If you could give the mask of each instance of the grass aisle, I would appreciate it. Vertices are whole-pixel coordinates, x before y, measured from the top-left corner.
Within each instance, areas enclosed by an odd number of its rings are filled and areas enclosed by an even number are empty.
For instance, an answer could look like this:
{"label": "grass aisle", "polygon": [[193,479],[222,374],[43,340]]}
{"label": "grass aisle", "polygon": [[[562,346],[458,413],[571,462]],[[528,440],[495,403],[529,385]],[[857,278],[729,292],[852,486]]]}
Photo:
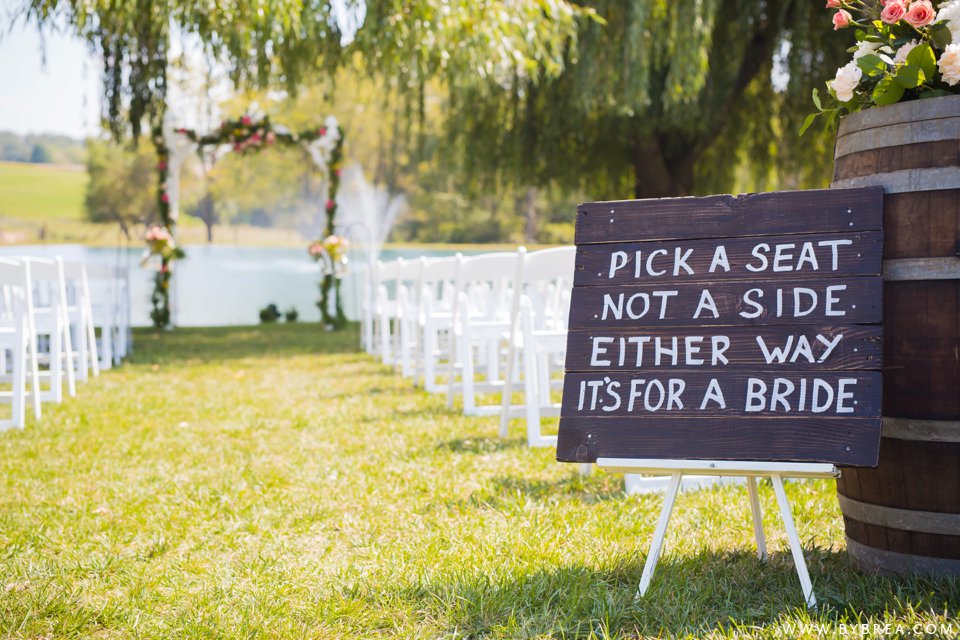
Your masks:
{"label": "grass aisle", "polygon": [[832,482],[790,483],[790,492],[817,593],[825,608],[806,614],[769,486],[760,489],[773,558],[761,566],[753,554],[745,490],[735,486],[680,497],[660,569],[644,602],[633,600],[661,498],[622,496],[620,478],[600,472],[581,480],[574,465],[556,464],[552,451],[527,449],[517,423],[509,440],[499,441],[493,418],[464,418],[366,356],[353,352],[357,334],[329,335],[304,325],[137,333],[135,356],[129,363],[81,387],[77,396],[22,431],[0,433],[0,633],[10,637],[184,638],[317,637],[565,637],[705,636],[821,637],[810,624],[833,624],[832,634],[842,638],[840,623],[952,624],[959,630],[960,581],[895,580],[861,575],[843,552],[843,531]]}

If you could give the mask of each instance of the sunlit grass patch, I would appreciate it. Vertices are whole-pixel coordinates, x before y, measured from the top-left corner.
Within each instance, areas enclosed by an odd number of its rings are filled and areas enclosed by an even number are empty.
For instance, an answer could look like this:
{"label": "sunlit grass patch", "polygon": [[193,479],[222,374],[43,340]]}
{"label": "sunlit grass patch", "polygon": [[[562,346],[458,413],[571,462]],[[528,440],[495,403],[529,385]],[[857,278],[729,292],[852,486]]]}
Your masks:
{"label": "sunlit grass patch", "polygon": [[770,487],[760,488],[772,558],[764,564],[755,558],[745,489],[735,485],[680,496],[658,573],[645,600],[634,598],[661,500],[660,496],[623,496],[621,477],[603,473],[581,477],[576,465],[556,464],[552,450],[529,450],[519,420],[506,441],[497,438],[497,418],[466,418],[446,407],[446,395],[428,395],[356,349],[357,332],[325,333],[312,324],[138,332],[130,362],[81,387],[78,395],[20,432],[0,433],[0,632],[13,637],[398,637],[820,637],[808,624],[832,625],[826,635],[840,637],[840,623],[956,623],[960,586],[957,582],[869,577],[855,569],[844,552],[843,529],[832,481],[787,484],[821,609],[806,613]]}

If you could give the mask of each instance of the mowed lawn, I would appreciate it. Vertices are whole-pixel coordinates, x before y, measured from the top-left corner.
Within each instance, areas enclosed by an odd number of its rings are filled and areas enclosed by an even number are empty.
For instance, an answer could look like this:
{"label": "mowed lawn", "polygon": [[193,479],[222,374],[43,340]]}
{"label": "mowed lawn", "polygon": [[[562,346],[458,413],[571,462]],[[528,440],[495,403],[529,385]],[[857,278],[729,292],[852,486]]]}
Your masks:
{"label": "mowed lawn", "polygon": [[83,166],[69,166],[22,163],[0,162],[0,218],[41,222],[45,221],[80,220],[84,217],[84,196],[88,178]]}
{"label": "mowed lawn", "polygon": [[788,486],[821,608],[806,612],[769,485],[760,488],[772,558],[762,565],[754,555],[745,489],[738,485],[681,496],[659,570],[645,600],[634,599],[661,496],[623,496],[621,478],[600,472],[583,479],[575,466],[555,463],[553,451],[527,449],[518,421],[506,441],[498,440],[494,418],[466,418],[355,349],[356,333],[324,334],[314,325],[137,332],[135,356],[126,364],[80,387],[79,394],[20,431],[0,433],[0,633],[7,637],[144,638],[367,638],[688,637],[872,637],[876,631],[844,636],[842,624],[934,625],[943,638],[960,628],[960,581],[912,580],[865,576],[853,567],[844,550],[843,531],[832,481],[798,482]]}

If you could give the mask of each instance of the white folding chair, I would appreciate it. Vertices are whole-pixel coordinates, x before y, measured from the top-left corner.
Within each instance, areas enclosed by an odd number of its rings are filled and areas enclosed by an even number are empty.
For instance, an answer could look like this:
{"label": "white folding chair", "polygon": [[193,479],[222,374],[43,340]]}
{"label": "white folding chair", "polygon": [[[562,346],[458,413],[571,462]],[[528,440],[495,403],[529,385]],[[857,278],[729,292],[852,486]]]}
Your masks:
{"label": "white folding chair", "polygon": [[[62,259],[26,257],[22,260],[29,265],[32,289],[27,295],[32,297],[34,325],[37,336],[45,338],[46,352],[40,352],[39,363],[47,365],[47,371],[40,371],[40,377],[49,381],[49,388],[40,390],[41,400],[61,403],[63,396],[63,380],[67,382],[68,393],[71,397],[76,395],[73,342]],[[81,331],[76,331],[81,347],[81,353],[85,355],[86,338]]]}
{"label": "white folding chair", "polygon": [[[130,334],[129,325],[129,295],[124,276],[126,270],[99,264],[79,265],[85,277],[86,287],[85,301],[91,329],[91,339],[95,345],[100,369],[108,369],[119,363],[127,354]],[[100,334],[99,341],[95,338],[98,329]]]}
{"label": "white folding chair", "polygon": [[77,347],[75,361],[78,381],[86,381],[91,374],[95,377],[99,376],[101,364],[100,354],[97,348],[96,331],[94,326],[91,296],[87,267],[83,262],[63,262],[63,268],[68,304],[66,309],[70,324],[75,331],[73,339]]}
{"label": "white folding chair", "polygon": [[[517,290],[514,282],[522,269],[523,248],[515,252],[496,252],[461,258],[458,265],[456,281],[457,302],[453,318],[454,357],[448,361],[448,404],[452,406],[457,391],[461,392],[464,415],[494,415],[500,411],[500,405],[477,406],[477,392],[498,392],[503,390],[504,381],[500,378],[502,347],[508,340],[511,326],[511,315]],[[483,373],[483,380],[475,380],[478,373]],[[461,374],[459,383],[456,378],[457,369]]]}
{"label": "white folding chair", "polygon": [[374,292],[372,319],[373,352],[379,356],[384,365],[394,365],[396,352],[394,346],[397,340],[396,332],[397,300],[399,289],[398,274],[403,263],[403,258],[386,263],[378,260],[373,268],[372,277]]}
{"label": "white folding chair", "polygon": [[417,385],[422,375],[424,388],[430,392],[440,392],[442,389],[437,379],[438,373],[443,362],[452,357],[452,346],[450,336],[452,330],[455,300],[455,283],[457,276],[457,268],[461,255],[439,258],[420,257],[420,265],[417,300],[414,304],[417,309],[416,343],[414,369],[414,380]]}
{"label": "white folding chair", "polygon": [[[5,380],[9,379],[12,389],[8,392],[0,392],[0,400],[11,403],[11,419],[0,421],[0,429],[24,427],[27,401],[27,382],[29,377],[33,410],[36,420],[41,417],[39,373],[37,363],[37,340],[32,303],[30,268],[26,262],[0,258],[0,286],[2,290],[0,314],[0,372]],[[8,360],[7,351],[11,354]]]}
{"label": "white folding chair", "polygon": [[394,367],[405,377],[415,379],[418,340],[419,296],[420,273],[422,266],[421,260],[407,260],[402,258],[397,260],[395,275],[396,299],[393,309],[394,313],[392,340]]}
{"label": "white folding chair", "polygon": [[551,390],[563,382],[554,379],[553,370],[559,370],[562,374],[567,340],[567,325],[576,251],[575,247],[562,247],[527,253],[523,258],[518,287],[518,297],[510,328],[511,341],[506,363],[507,371],[501,403],[500,436],[506,437],[510,418],[516,408],[512,401],[515,373],[512,368],[519,362],[522,367],[524,402],[523,406],[526,418],[528,446],[556,446],[556,436],[544,436],[541,430],[541,417],[559,415],[560,405],[551,401]]}

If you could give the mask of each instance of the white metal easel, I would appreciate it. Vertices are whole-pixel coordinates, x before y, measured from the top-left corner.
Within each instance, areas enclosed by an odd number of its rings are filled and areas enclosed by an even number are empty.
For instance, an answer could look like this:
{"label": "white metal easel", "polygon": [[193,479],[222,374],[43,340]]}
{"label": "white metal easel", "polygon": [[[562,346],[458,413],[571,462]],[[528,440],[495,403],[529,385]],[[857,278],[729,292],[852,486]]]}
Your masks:
{"label": "white metal easel", "polygon": [[834,478],[840,475],[833,464],[811,463],[691,460],[630,459],[622,458],[597,458],[596,465],[600,468],[613,472],[637,473],[670,474],[670,479],[664,503],[655,529],[651,548],[645,563],[639,587],[639,597],[643,596],[648,589],[659,558],[668,524],[684,474],[738,476],[746,477],[758,555],[761,560],[765,559],[767,554],[756,482],[756,477],[769,477],[772,482],[806,604],[811,608],[816,607],[816,600],[801,546],[783,484],[783,477],[800,478]]}

